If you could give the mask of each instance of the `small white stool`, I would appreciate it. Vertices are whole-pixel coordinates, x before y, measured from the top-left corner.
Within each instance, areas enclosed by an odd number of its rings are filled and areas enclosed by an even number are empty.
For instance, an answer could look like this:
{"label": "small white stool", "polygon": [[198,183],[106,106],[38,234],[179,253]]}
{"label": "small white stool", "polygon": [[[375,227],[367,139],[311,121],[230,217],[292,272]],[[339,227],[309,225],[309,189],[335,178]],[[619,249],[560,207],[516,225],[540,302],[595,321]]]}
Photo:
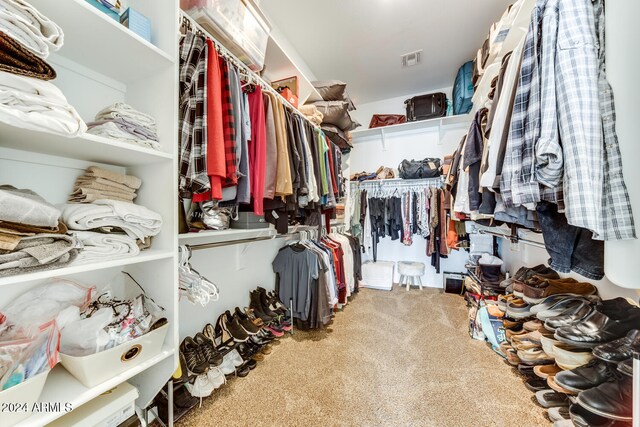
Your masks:
{"label": "small white stool", "polygon": [[420,290],[422,290],[421,278],[425,273],[425,263],[416,262],[400,261],[398,264],[398,269],[400,276],[399,286],[407,285],[406,286],[407,291],[409,291],[411,285],[416,285],[416,280]]}

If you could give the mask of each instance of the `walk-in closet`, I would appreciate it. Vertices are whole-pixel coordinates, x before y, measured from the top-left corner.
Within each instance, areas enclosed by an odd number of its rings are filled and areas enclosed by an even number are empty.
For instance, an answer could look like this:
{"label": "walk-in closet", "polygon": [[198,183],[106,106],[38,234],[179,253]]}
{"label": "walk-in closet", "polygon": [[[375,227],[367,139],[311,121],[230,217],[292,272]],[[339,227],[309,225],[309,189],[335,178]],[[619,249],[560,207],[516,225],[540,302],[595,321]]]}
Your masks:
{"label": "walk-in closet", "polygon": [[381,426],[467,426],[640,427],[640,289],[633,265],[640,250],[640,171],[635,124],[640,94],[636,83],[639,4],[630,0],[337,1],[285,0],[0,0],[0,427]]}

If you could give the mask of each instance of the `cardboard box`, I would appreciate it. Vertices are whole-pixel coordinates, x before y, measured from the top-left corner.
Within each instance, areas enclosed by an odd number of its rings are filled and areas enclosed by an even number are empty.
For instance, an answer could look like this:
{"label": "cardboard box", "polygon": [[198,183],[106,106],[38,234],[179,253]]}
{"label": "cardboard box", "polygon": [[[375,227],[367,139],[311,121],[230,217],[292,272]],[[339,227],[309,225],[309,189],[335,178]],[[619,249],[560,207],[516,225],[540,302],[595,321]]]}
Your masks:
{"label": "cardboard box", "polygon": [[149,19],[136,10],[130,7],[120,16],[120,23],[147,41],[151,42],[151,23]]}
{"label": "cardboard box", "polygon": [[282,96],[286,99],[296,108],[298,108],[299,91],[298,80],[297,75],[292,77],[272,82],[271,85],[273,88],[280,92]]}

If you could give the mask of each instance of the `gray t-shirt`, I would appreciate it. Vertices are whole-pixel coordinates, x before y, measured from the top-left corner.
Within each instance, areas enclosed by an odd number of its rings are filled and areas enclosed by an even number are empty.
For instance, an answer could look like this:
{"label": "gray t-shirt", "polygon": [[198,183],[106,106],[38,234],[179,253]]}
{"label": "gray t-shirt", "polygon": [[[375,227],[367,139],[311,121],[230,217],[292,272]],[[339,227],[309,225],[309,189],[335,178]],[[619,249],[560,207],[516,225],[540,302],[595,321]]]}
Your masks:
{"label": "gray t-shirt", "polygon": [[279,275],[279,298],[284,304],[288,306],[290,300],[293,300],[293,317],[306,321],[310,310],[311,296],[310,288],[312,281],[319,279],[319,262],[316,254],[305,248],[295,248],[290,246],[282,249],[275,258],[272,264],[274,272]]}

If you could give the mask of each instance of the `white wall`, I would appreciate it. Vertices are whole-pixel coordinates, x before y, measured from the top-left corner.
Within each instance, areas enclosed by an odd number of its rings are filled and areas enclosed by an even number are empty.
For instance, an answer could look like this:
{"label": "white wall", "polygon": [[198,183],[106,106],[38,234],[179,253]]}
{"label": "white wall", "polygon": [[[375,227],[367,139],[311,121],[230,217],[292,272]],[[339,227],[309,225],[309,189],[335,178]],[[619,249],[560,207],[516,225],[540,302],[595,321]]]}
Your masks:
{"label": "white wall", "polygon": [[[383,147],[381,139],[354,140],[354,147],[348,157],[351,173],[362,171],[375,171],[380,165],[396,168],[403,159],[422,159],[428,157],[434,157],[441,158],[454,152],[461,138],[467,131],[467,124],[444,130],[442,141],[437,127],[421,131],[391,134],[386,136],[386,142]],[[378,260],[393,261],[416,261],[426,263],[427,271],[422,284],[433,287],[442,287],[442,274],[436,274],[435,269],[430,266],[430,258],[426,256],[426,240],[419,236],[413,236],[413,244],[405,247],[399,240],[393,241],[388,237],[382,239],[378,247]],[[465,271],[464,265],[468,258],[467,252],[461,251],[453,251],[449,258],[441,260],[441,273],[445,271],[460,272]],[[387,101],[389,105],[395,104],[397,99]],[[362,260],[372,259],[369,255]],[[400,279],[396,273],[396,282]]]}
{"label": "white wall", "polygon": [[406,110],[404,105],[404,101],[414,96],[422,95],[430,93],[443,92],[446,94],[448,99],[451,99],[452,87],[431,90],[427,90],[417,93],[404,95],[388,99],[362,104],[357,104],[355,111],[350,112],[352,119],[356,120],[363,126],[361,127],[367,129],[373,114],[406,114]]}

